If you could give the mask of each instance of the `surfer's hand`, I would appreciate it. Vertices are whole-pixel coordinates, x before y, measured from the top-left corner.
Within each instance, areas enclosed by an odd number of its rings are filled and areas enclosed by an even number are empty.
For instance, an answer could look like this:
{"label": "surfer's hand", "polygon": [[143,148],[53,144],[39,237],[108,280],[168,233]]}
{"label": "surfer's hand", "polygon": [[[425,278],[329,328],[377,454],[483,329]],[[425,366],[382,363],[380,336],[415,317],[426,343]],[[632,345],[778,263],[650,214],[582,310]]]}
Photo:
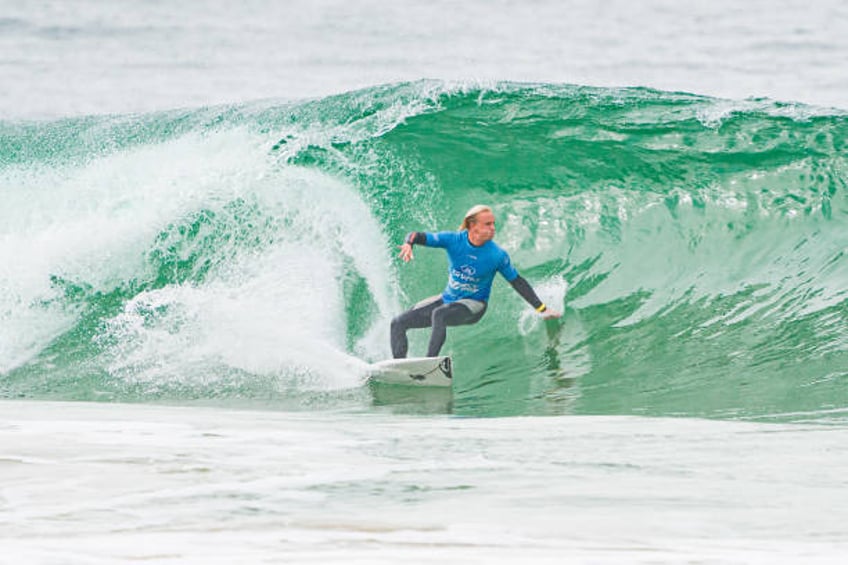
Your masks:
{"label": "surfer's hand", "polygon": [[400,251],[399,255],[404,262],[408,262],[414,258],[412,249],[412,245],[408,243],[404,243],[404,244],[400,246]]}
{"label": "surfer's hand", "polygon": [[545,319],[558,319],[563,315],[559,311],[547,308],[540,315]]}

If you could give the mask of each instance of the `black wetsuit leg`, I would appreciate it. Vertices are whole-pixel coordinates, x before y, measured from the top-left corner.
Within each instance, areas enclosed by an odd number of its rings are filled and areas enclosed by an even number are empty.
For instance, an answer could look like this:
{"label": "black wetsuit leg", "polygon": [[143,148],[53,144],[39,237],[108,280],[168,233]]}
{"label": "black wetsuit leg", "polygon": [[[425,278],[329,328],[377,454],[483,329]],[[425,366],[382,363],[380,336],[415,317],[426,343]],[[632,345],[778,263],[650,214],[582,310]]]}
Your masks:
{"label": "black wetsuit leg", "polygon": [[477,302],[478,307],[473,311],[471,307],[461,302],[456,302],[448,304],[443,304],[434,309],[431,314],[432,330],[428,348],[428,357],[437,357],[446,339],[447,330],[447,326],[469,325],[477,322],[484,316],[486,309],[486,303]]}
{"label": "black wetsuit leg", "polygon": [[445,304],[440,296],[436,296],[418,303],[409,310],[399,315],[392,320],[391,327],[391,345],[394,358],[405,358],[408,352],[408,340],[406,335],[407,329],[431,327],[432,331],[427,354],[430,358],[438,355],[446,339],[446,327],[451,326],[466,325],[478,322],[486,312],[486,303],[471,300],[472,306],[459,302]]}
{"label": "black wetsuit leg", "polygon": [[390,334],[392,353],[394,358],[406,358],[408,350],[408,340],[406,335],[407,329],[431,327],[432,322],[431,317],[433,310],[442,305],[443,301],[440,296],[436,296],[429,299],[426,299],[418,303],[410,309],[400,314],[392,320]]}

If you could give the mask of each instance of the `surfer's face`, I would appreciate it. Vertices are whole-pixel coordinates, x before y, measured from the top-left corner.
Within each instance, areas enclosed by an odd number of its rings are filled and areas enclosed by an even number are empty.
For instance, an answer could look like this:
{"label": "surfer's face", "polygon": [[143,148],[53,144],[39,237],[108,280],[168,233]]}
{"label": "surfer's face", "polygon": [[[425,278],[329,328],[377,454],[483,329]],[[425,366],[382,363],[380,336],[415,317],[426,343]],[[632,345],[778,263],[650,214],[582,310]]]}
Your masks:
{"label": "surfer's face", "polygon": [[474,222],[469,225],[469,239],[477,245],[484,243],[493,239],[495,234],[495,218],[492,212],[484,211],[477,215]]}

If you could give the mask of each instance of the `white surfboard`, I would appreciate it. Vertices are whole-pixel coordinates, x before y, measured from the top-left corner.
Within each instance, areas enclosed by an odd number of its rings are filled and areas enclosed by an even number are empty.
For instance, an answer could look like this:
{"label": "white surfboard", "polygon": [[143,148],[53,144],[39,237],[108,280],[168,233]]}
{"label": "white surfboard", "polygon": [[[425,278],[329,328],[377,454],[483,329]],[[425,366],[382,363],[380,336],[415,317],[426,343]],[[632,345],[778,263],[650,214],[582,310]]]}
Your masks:
{"label": "white surfboard", "polygon": [[438,357],[432,357],[393,359],[382,361],[372,365],[369,375],[372,380],[383,383],[423,386],[432,386],[449,387],[452,383],[452,362],[450,356],[442,356]]}

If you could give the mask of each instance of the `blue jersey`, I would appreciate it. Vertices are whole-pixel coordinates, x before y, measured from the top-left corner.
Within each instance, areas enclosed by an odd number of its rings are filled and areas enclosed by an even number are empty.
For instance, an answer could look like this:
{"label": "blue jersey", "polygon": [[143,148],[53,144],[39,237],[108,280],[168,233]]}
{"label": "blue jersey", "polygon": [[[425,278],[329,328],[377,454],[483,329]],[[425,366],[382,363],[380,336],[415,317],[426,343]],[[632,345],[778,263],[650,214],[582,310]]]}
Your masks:
{"label": "blue jersey", "polygon": [[468,238],[468,231],[426,233],[426,246],[445,248],[449,259],[449,276],[447,285],[442,295],[444,302],[449,303],[464,299],[488,301],[495,273],[500,272],[508,282],[519,276],[506,251],[491,240],[478,247],[471,244]]}

